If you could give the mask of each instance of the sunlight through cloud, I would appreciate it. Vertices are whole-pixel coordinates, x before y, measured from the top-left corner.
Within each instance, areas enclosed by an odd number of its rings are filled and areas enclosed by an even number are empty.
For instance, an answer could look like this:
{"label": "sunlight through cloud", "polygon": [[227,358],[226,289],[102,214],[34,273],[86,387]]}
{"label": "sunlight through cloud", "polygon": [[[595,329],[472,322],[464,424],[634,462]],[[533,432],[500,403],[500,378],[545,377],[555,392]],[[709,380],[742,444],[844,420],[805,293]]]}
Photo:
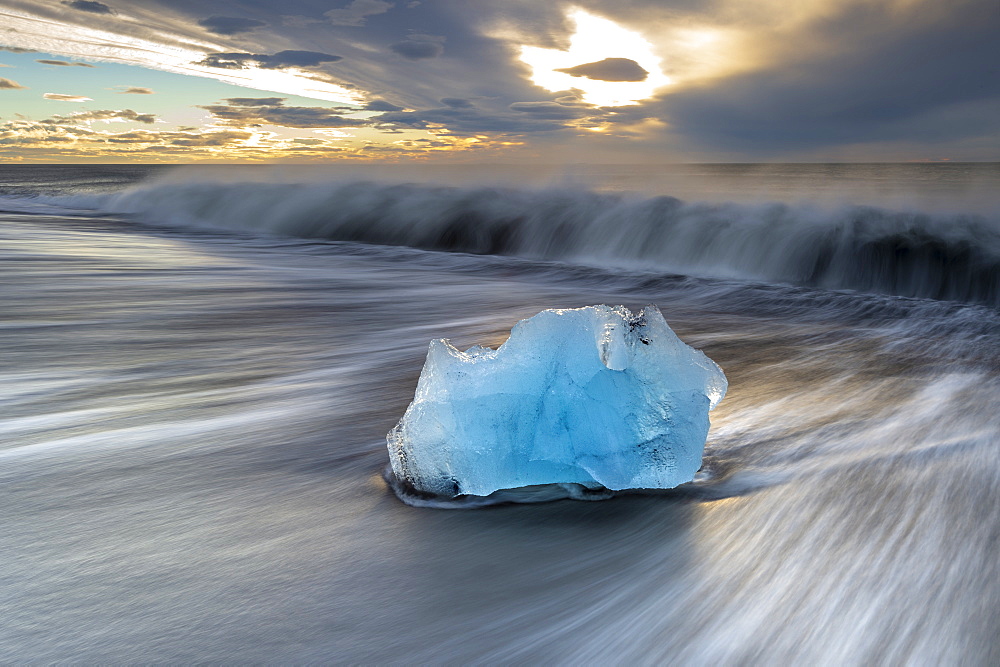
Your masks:
{"label": "sunlight through cloud", "polygon": [[[654,53],[653,46],[642,35],[603,18],[592,15],[581,9],[571,11],[569,17],[576,23],[576,33],[571,37],[569,50],[550,49],[527,46],[521,47],[521,60],[533,68],[532,81],[537,85],[553,92],[577,89],[583,92],[583,101],[602,106],[621,106],[630,105],[651,97],[658,88],[670,84],[672,80],[661,71],[661,59]],[[606,59],[630,59],[649,74],[641,81],[609,81],[557,71],[577,68],[581,65],[600,62]]]}

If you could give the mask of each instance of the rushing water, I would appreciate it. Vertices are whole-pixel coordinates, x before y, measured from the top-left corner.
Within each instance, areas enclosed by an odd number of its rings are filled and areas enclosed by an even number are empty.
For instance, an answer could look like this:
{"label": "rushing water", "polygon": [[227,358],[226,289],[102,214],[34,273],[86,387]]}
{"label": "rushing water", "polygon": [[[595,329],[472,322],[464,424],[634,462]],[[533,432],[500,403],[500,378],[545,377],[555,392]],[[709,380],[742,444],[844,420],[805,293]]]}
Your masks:
{"label": "rushing water", "polygon": [[[1000,664],[1000,210],[997,165],[720,166],[592,169],[529,176],[499,168],[414,174],[98,167],[5,167],[1,171],[0,255],[0,657],[15,662],[244,662],[660,664]],[[667,493],[449,511],[405,506],[384,484],[385,435],[409,403],[429,338],[497,345],[516,321],[543,308],[656,303],[678,333],[723,366],[730,392],[713,414],[703,474],[693,483]]]}

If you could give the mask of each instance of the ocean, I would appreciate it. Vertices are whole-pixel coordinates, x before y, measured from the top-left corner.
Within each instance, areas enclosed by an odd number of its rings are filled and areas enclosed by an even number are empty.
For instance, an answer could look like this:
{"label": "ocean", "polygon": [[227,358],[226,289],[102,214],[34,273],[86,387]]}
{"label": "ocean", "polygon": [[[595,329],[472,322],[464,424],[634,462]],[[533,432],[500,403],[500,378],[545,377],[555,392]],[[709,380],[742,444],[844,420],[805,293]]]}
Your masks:
{"label": "ocean", "polygon": [[[0,655],[10,662],[149,663],[582,664],[1000,664],[1000,190],[1000,164],[261,167],[260,166],[6,165],[0,172]],[[541,310],[602,304],[657,307],[684,341],[703,350],[726,371],[730,392],[713,414],[702,470],[694,482],[660,493],[622,493],[611,499],[443,509],[406,506],[384,482],[385,436],[411,400],[429,340],[448,337],[456,346],[499,345],[516,322]]]}

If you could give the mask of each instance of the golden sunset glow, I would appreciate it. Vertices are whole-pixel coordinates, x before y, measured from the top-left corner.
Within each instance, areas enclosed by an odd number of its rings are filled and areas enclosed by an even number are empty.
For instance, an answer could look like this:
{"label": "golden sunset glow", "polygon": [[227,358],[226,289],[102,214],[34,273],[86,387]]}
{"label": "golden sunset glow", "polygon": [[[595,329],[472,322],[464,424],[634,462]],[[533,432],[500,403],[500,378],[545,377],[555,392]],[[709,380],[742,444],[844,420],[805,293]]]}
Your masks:
{"label": "golden sunset glow", "polygon": [[[901,118],[937,119],[966,159],[990,159],[995,139],[984,128],[996,114],[988,97],[992,58],[969,56],[960,70],[940,61],[902,70],[896,66],[924,50],[921,34],[941,32],[940,58],[957,60],[963,52],[992,55],[993,34],[967,46],[955,25],[986,26],[996,10],[945,7],[923,0],[864,4],[864,17],[827,0],[810,0],[792,6],[771,0],[722,0],[709,6],[648,3],[486,3],[472,10],[462,4],[376,0],[285,0],[278,6],[205,0],[199,7],[156,0],[18,0],[0,9],[0,158],[16,161],[141,161],[387,159],[417,155],[448,159],[507,149],[513,162],[529,156],[628,162],[638,151],[651,161],[682,159],[815,159],[836,136],[852,139],[837,149],[837,159],[880,159],[890,143],[894,159],[927,159],[922,137],[939,135],[930,127],[897,139],[879,113],[864,112],[865,130],[838,128],[856,115],[837,115],[842,108],[876,110],[886,99],[904,100],[915,86],[932,90],[963,89],[954,98],[899,113]],[[915,44],[898,50],[882,37],[904,24]],[[872,67],[885,78],[876,86],[862,85]]]}

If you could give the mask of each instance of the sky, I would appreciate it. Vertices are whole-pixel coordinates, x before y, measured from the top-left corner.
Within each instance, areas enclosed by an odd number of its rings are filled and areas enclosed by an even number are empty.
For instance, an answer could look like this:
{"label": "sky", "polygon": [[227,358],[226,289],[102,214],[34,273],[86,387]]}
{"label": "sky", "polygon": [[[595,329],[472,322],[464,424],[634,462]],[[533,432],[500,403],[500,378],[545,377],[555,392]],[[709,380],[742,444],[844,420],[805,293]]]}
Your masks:
{"label": "sky", "polygon": [[0,0],[0,158],[7,162],[311,162],[316,161],[558,163],[997,161],[1000,155],[1000,4],[995,0],[613,0]]}

